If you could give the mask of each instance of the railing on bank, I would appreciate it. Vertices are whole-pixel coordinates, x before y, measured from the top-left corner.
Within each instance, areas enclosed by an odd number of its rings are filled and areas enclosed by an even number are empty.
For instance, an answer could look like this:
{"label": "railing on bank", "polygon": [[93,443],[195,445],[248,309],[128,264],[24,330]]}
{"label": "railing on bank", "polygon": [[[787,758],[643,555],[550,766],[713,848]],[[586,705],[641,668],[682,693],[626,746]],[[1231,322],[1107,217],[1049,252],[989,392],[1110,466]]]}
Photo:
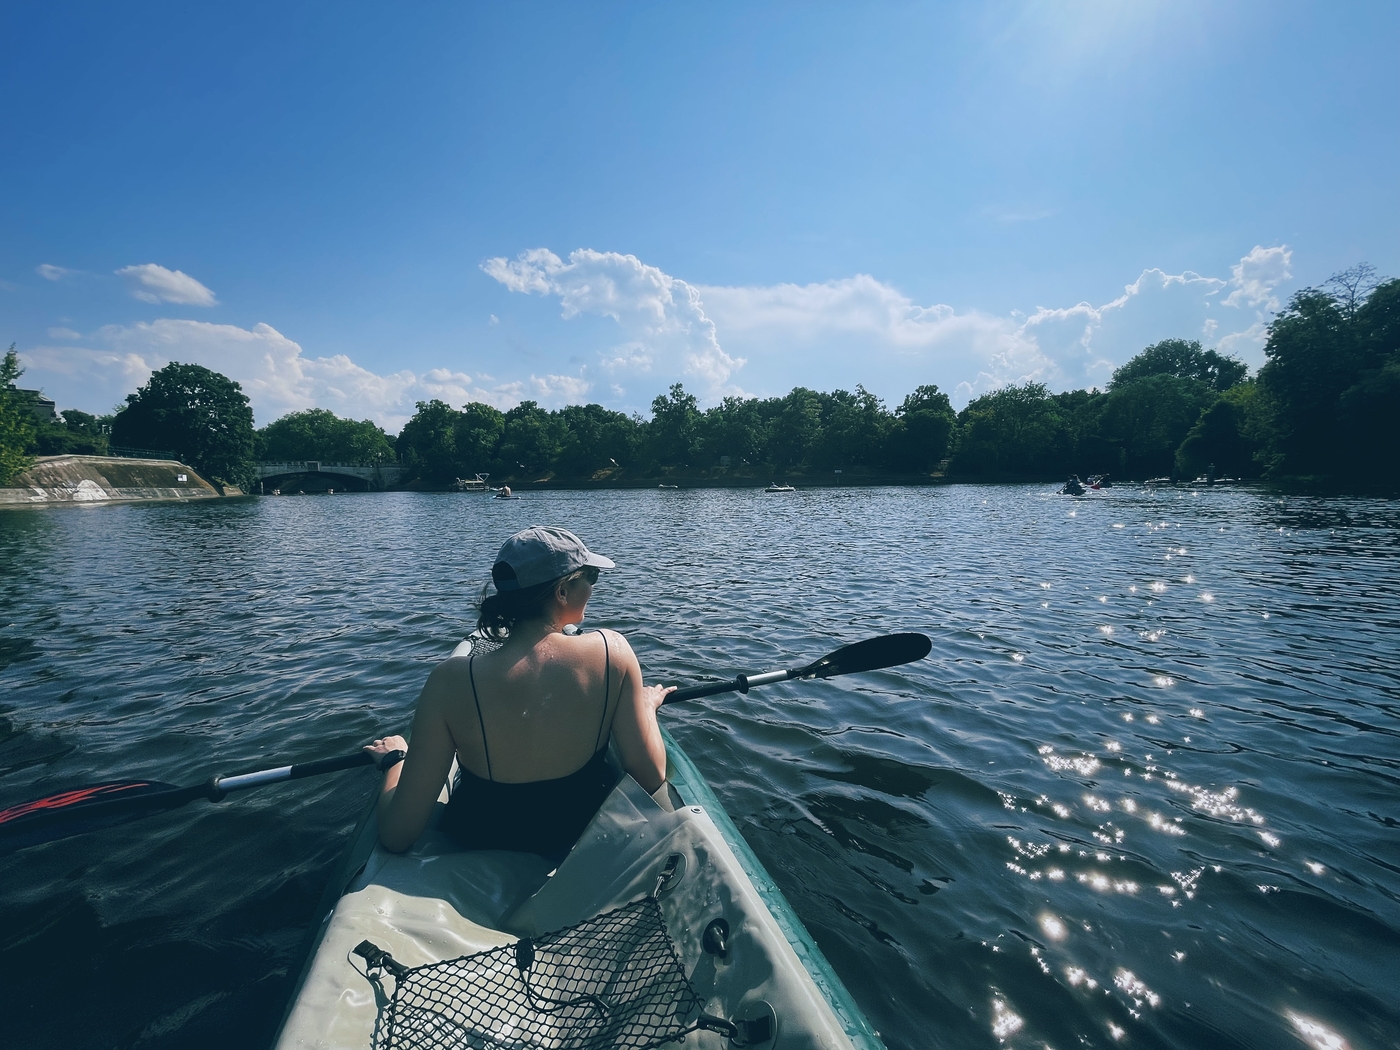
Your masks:
{"label": "railing on bank", "polygon": [[167,450],[152,450],[108,445],[107,455],[115,457],[138,459],[161,459],[178,460],[178,456],[174,452]]}

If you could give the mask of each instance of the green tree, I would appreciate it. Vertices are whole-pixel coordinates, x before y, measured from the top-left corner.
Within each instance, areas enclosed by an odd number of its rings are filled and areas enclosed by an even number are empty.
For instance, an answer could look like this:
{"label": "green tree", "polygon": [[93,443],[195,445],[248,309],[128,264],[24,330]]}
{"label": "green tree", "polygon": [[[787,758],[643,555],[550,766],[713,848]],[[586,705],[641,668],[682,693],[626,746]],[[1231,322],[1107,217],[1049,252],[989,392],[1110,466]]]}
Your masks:
{"label": "green tree", "polygon": [[27,451],[35,435],[34,421],[28,401],[16,393],[15,382],[23,372],[13,342],[0,362],[0,484],[5,484],[16,474],[28,468],[33,462]]}
{"label": "green tree", "polygon": [[888,440],[888,460],[894,469],[923,472],[932,471],[947,455],[956,420],[949,398],[934,385],[921,385],[905,398],[895,413]]}
{"label": "green tree", "polygon": [[858,385],[855,393],[839,389],[824,397],[820,435],[811,450],[812,464],[829,469],[849,465],[876,465],[882,460],[893,419],[880,399]]}
{"label": "green tree", "polygon": [[505,431],[506,419],[504,414],[492,406],[477,402],[469,402],[457,415],[453,425],[453,441],[455,448],[454,470],[453,477],[469,478],[476,473],[485,471],[496,461],[499,446]]}
{"label": "green tree", "polygon": [[1374,282],[1374,268],[1363,264],[1334,275],[1322,288],[1302,289],[1270,325],[1265,351],[1268,360],[1259,373],[1261,418],[1267,420],[1265,449],[1259,454],[1270,474],[1332,477],[1365,483],[1400,481],[1400,448],[1397,444],[1395,413],[1400,379],[1400,281]]}
{"label": "green tree", "polygon": [[1057,477],[1073,470],[1074,430],[1061,407],[1042,382],[1012,385],[975,399],[959,413],[956,444],[950,468],[951,473],[981,476],[1024,476]]}
{"label": "green tree", "polygon": [[1255,457],[1259,449],[1258,429],[1254,418],[1257,412],[1258,388],[1253,382],[1234,386],[1202,413],[1185,437],[1175,455],[1175,472],[1179,477],[1192,478],[1206,474],[1214,465],[1216,477],[1256,477],[1259,471]]}
{"label": "green tree", "polygon": [[1337,472],[1365,482],[1400,482],[1400,356],[1400,280],[1390,280],[1374,288],[1353,314],[1361,346],[1361,367],[1355,382],[1341,393],[1338,405],[1342,443],[1346,450],[1336,466]]}
{"label": "green tree", "polygon": [[780,470],[799,467],[806,462],[817,445],[821,436],[823,411],[823,398],[818,392],[803,387],[796,387],[781,399],[777,405],[769,435],[768,458],[772,466]]}
{"label": "green tree", "polygon": [[415,415],[405,424],[396,441],[396,448],[399,456],[411,477],[419,478],[432,484],[445,484],[457,477],[456,423],[460,414],[443,401],[433,399],[426,402],[417,402]]}
{"label": "green tree", "polygon": [[238,383],[203,366],[173,362],[153,374],[147,384],[130,395],[112,423],[112,444],[169,451],[208,477],[247,486],[251,481],[254,444],[253,416],[248,399]]}
{"label": "green tree", "polygon": [[1105,437],[1102,430],[1103,409],[1111,395],[1095,389],[1080,389],[1062,392],[1052,396],[1059,414],[1067,427],[1075,472],[1106,474],[1122,471],[1123,459],[1121,447]]}
{"label": "green tree", "polygon": [[97,416],[77,409],[67,409],[62,412],[63,425],[72,433],[89,437],[93,439],[104,438],[109,434],[114,417],[110,415]]}
{"label": "green tree", "polygon": [[624,413],[609,410],[598,404],[565,406],[558,414],[562,435],[557,469],[563,474],[572,477],[591,477],[596,471],[613,465],[626,466],[635,458],[641,435],[638,422]]}
{"label": "green tree", "polygon": [[1171,474],[1174,469],[1176,452],[1205,409],[1217,399],[1215,391],[1204,381],[1161,373],[1114,385],[1103,404],[1099,422],[1101,435],[1121,450],[1120,472],[1130,477],[1143,478]]}
{"label": "green tree", "polygon": [[258,457],[263,460],[280,461],[315,460],[346,463],[377,463],[395,458],[394,447],[386,433],[370,420],[359,421],[344,419],[325,409],[313,408],[287,414],[258,431]]}
{"label": "green tree", "polygon": [[108,438],[113,416],[99,417],[73,408],[63,412],[58,420],[37,424],[32,448],[40,455],[80,454],[89,455],[106,455],[108,451]]}
{"label": "green tree", "polygon": [[1268,448],[1270,472],[1297,475],[1324,475],[1334,473],[1345,461],[1339,417],[1341,395],[1358,381],[1369,356],[1354,320],[1331,293],[1310,287],[1297,292],[1270,325],[1265,354],[1268,359],[1258,376],[1261,392],[1268,400],[1273,425]]}
{"label": "green tree", "polygon": [[746,463],[755,468],[766,461],[771,411],[765,410],[765,402],[758,399],[729,396],[704,413],[701,429],[704,461],[710,465],[718,465],[722,457],[729,456],[731,468],[737,468]]}
{"label": "green tree", "polygon": [[497,454],[499,467],[507,476],[519,473],[533,477],[549,472],[557,461],[561,450],[562,436],[559,420],[553,414],[539,406],[536,402],[527,400],[504,413],[503,431]]}
{"label": "green tree", "polygon": [[696,398],[685,391],[681,383],[671,385],[668,395],[658,395],[652,402],[653,419],[647,425],[647,443],[651,457],[663,468],[682,468],[692,466],[698,459],[701,416]]}
{"label": "green tree", "polygon": [[1201,382],[1218,391],[1224,391],[1244,380],[1248,373],[1248,366],[1239,359],[1203,348],[1198,340],[1166,339],[1146,348],[1114,372],[1108,388],[1111,390],[1136,380],[1156,375],[1164,375]]}

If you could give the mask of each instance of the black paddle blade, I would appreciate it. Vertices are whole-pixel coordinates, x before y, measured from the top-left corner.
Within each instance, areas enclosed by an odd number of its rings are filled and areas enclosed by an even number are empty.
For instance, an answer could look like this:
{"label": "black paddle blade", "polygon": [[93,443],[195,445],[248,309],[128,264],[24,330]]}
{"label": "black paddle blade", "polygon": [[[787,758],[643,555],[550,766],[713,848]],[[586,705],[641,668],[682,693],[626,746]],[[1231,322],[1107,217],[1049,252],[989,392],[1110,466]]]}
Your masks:
{"label": "black paddle blade", "polygon": [[138,819],[151,813],[180,806],[199,795],[169,784],[139,780],[109,782],[85,788],[67,791],[0,810],[0,851],[6,852]]}
{"label": "black paddle blade", "polygon": [[796,672],[794,678],[824,678],[891,667],[921,659],[931,651],[932,642],[929,637],[920,633],[900,633],[873,638],[845,646]]}

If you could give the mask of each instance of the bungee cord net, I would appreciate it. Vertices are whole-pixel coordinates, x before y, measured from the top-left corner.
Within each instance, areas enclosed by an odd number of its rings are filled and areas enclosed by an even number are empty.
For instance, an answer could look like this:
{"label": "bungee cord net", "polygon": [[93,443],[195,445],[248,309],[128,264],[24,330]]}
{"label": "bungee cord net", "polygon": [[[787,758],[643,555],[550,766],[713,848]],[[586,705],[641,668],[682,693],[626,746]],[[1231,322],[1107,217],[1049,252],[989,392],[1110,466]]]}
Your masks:
{"label": "bungee cord net", "polygon": [[671,943],[656,896],[650,895],[570,928],[455,959],[408,968],[366,940],[354,950],[367,961],[372,980],[388,972],[394,979],[394,992],[382,1016],[375,1044],[377,1050],[593,1050],[654,1048],[704,1027],[733,1037],[737,1030],[730,1022],[706,1015]]}

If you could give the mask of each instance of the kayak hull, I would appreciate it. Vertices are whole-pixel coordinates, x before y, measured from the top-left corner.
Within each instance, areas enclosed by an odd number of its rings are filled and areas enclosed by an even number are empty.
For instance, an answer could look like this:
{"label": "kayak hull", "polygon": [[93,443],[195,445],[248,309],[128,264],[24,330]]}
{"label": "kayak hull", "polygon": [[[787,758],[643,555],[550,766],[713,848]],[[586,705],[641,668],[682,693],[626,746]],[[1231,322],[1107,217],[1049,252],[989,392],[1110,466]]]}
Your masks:
{"label": "kayak hull", "polygon": [[[775,1037],[766,1046],[877,1050],[882,1043],[683,750],[665,733],[669,781],[653,796],[625,775],[557,871],[535,854],[459,850],[437,830],[429,830],[409,852],[398,856],[379,849],[372,807],[327,893],[326,910],[276,1044],[277,1049],[374,1047],[393,979],[370,980],[350,948],[369,939],[407,967],[459,957],[577,924],[650,893],[669,857],[681,855],[679,874],[659,897],[668,930],[683,966],[708,1013],[735,1020],[776,1019]],[[725,957],[706,951],[705,929],[720,917],[731,929]],[[699,1031],[688,1036],[688,1045],[717,1050],[729,1045],[721,1035]]]}

